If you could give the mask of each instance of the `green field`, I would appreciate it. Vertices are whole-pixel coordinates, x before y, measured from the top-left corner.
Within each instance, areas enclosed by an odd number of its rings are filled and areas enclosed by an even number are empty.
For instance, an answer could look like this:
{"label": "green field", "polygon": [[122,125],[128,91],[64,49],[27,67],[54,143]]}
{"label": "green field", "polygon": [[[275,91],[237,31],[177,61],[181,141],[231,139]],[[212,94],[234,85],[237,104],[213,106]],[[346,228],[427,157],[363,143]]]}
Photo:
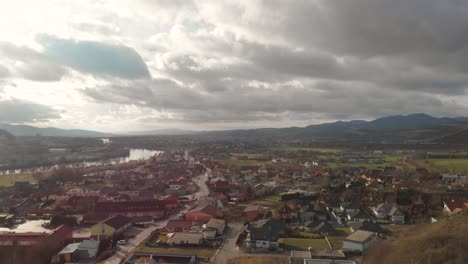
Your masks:
{"label": "green field", "polygon": [[13,186],[15,182],[22,181],[27,181],[31,183],[37,183],[37,181],[32,175],[32,173],[22,173],[20,174],[16,174],[0,175],[0,187],[8,187]]}
{"label": "green field", "polygon": [[305,151],[329,153],[335,153],[342,152],[342,150],[334,148],[323,148],[305,147],[275,147],[274,150],[293,151]]}
{"label": "green field", "polygon": [[249,204],[257,204],[268,207],[275,205],[277,205],[281,203],[281,196],[280,194],[276,194],[274,195],[268,196],[263,198],[257,199],[253,201],[246,203],[239,204],[239,206],[246,206]]}
{"label": "green field", "polygon": [[316,251],[323,251],[330,250],[330,248],[328,244],[325,239],[320,239],[300,238],[279,238],[278,242],[283,244],[286,249],[293,250],[308,250],[309,247]]}
{"label": "green field", "polygon": [[369,169],[373,169],[388,165],[385,163],[376,164],[358,163],[327,163],[327,167],[332,168],[351,167],[364,167]]}
{"label": "green field", "polygon": [[436,172],[447,172],[464,173],[468,172],[468,159],[431,159],[427,160],[430,165],[430,170]]}
{"label": "green field", "polygon": [[261,164],[258,161],[254,160],[241,160],[233,158],[232,158],[228,160],[219,160],[220,163],[225,166],[232,166],[236,167],[243,166],[256,166]]}

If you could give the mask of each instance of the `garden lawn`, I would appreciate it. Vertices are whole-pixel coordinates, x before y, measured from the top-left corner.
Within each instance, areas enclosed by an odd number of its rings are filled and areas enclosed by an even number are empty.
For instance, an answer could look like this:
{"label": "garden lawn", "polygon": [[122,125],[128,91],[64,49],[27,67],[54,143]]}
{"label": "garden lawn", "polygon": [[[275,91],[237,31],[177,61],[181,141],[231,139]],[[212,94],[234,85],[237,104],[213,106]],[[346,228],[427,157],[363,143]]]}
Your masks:
{"label": "garden lawn", "polygon": [[140,246],[135,249],[136,254],[137,253],[156,253],[163,254],[186,255],[195,255],[201,258],[209,258],[213,257],[216,251],[216,249],[199,248],[193,247],[194,248],[189,247],[185,248],[167,247],[154,247]]}
{"label": "garden lawn", "polygon": [[320,239],[300,238],[280,238],[277,242],[282,243],[285,248],[291,250],[307,250],[310,246],[313,250],[318,251],[330,250],[330,248],[328,244],[325,239]]}

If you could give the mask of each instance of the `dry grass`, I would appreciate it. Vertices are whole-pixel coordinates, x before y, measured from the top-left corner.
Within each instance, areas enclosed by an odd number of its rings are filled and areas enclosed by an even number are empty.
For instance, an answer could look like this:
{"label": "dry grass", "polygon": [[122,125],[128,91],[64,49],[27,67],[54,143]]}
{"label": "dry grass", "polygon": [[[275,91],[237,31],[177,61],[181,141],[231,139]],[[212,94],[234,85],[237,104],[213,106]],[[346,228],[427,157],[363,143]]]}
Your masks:
{"label": "dry grass", "polygon": [[22,173],[18,174],[14,174],[0,175],[0,187],[8,187],[13,186],[14,183],[20,181],[25,181],[33,183],[37,183],[37,180],[33,177],[33,173]]}
{"label": "dry grass", "polygon": [[284,256],[242,256],[244,257],[239,257],[228,260],[227,264],[289,264],[289,258]]}
{"label": "dry grass", "polygon": [[468,213],[442,220],[437,223],[431,224],[423,224],[415,226],[406,230],[400,230],[397,236],[385,241],[380,241],[371,248],[366,257],[364,263],[412,263],[416,264],[431,263],[448,263],[455,264],[468,263],[468,224]]}

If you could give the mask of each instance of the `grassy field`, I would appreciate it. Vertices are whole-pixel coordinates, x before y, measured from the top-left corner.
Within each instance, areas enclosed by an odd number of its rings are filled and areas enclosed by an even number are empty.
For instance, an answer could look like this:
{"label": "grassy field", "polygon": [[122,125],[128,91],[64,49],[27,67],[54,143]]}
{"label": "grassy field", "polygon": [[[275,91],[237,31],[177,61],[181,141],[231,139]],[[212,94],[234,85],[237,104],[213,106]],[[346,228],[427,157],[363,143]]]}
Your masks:
{"label": "grassy field", "polygon": [[257,204],[268,207],[282,203],[281,202],[281,196],[280,194],[277,194],[269,196],[259,199],[246,203],[239,204],[239,206],[246,206],[249,204]]}
{"label": "grassy field", "polygon": [[289,264],[289,257],[283,256],[241,256],[243,257],[239,257],[228,260],[227,264]]}
{"label": "grassy field", "polygon": [[430,165],[430,170],[436,172],[449,172],[464,173],[468,172],[468,159],[431,159],[427,160]]}
{"label": "grassy field", "polygon": [[369,169],[373,169],[388,165],[385,163],[373,164],[361,163],[327,163],[327,167],[331,168],[350,167],[364,167]]}
{"label": "grassy field", "polygon": [[202,258],[210,258],[215,255],[216,249],[196,248],[180,248],[170,247],[166,248],[160,247],[162,248],[157,248],[142,246],[140,246],[135,249],[135,252],[148,253],[172,254],[177,255],[195,255]]}
{"label": "grassy field", "polygon": [[22,173],[20,174],[16,174],[0,175],[0,187],[8,187],[12,186],[15,182],[22,181],[27,181],[33,183],[37,183],[37,181],[33,176],[32,178],[32,173]]}
{"label": "grassy field", "polygon": [[305,151],[329,153],[337,153],[342,152],[342,150],[333,148],[323,148],[305,147],[275,147],[274,150],[291,151]]}
{"label": "grassy field", "polygon": [[282,243],[286,249],[295,250],[307,250],[310,246],[313,250],[318,251],[330,250],[330,248],[328,244],[325,239],[321,239],[299,238],[281,238],[277,241],[281,243]]}
{"label": "grassy field", "polygon": [[219,162],[225,166],[253,166],[260,165],[258,164],[260,163],[255,160],[240,160],[233,158],[232,158],[228,160],[220,160]]}

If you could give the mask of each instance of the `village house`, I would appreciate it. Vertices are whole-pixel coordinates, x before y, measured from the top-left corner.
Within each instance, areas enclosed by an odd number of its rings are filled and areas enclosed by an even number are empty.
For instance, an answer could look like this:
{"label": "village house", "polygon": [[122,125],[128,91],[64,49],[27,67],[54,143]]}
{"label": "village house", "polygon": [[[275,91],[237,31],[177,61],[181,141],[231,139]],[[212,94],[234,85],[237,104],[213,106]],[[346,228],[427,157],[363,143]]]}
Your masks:
{"label": "village house", "polygon": [[380,204],[373,208],[372,207],[372,211],[375,217],[379,219],[387,219],[393,223],[396,224],[404,224],[405,222],[405,217],[403,213],[402,213],[395,207],[390,203],[389,202],[385,202],[385,203]]}
{"label": "village house", "polygon": [[185,214],[185,220],[190,221],[203,223],[207,223],[211,218],[218,217],[223,217],[223,212],[219,209],[212,205],[209,204],[195,208],[191,210]]}
{"label": "village house", "polygon": [[190,231],[191,227],[193,226],[193,222],[192,221],[178,220],[169,220],[166,225],[165,228],[168,232],[186,232]]}
{"label": "village house", "polygon": [[61,263],[65,262],[66,263],[79,262],[83,260],[95,258],[97,256],[99,249],[100,241],[94,240],[85,240],[78,243],[73,243],[66,246],[61,251],[57,253],[57,257],[53,258],[52,263]]}
{"label": "village house", "polygon": [[260,205],[255,204],[251,205],[248,205],[243,211],[243,212],[240,218],[246,221],[252,221],[258,218],[262,215],[263,211],[263,207]]}
{"label": "village house", "polygon": [[132,218],[140,218],[144,217],[149,218],[161,218],[165,216],[168,212],[168,208],[165,206],[169,203],[163,200],[151,199],[153,200],[131,201],[117,201],[113,202],[111,201],[97,202],[94,211],[101,213],[106,213],[110,216],[123,215]]}
{"label": "village house", "polygon": [[457,200],[451,199],[453,200],[448,200],[443,202],[444,211],[446,214],[453,215],[458,213],[468,208],[468,201],[459,199]]}
{"label": "village house", "polygon": [[205,224],[205,228],[207,229],[211,229],[215,230],[217,235],[221,235],[224,233],[226,226],[226,220],[214,218],[212,218]]}
{"label": "village house", "polygon": [[178,232],[174,233],[167,234],[168,238],[167,243],[170,245],[198,245],[202,244],[203,240],[203,235],[202,233],[188,232]]}
{"label": "village house", "polygon": [[93,237],[94,236],[101,237],[99,236],[110,237],[124,232],[129,228],[130,228],[132,224],[132,220],[130,218],[123,216],[119,215],[117,216],[111,217],[99,223],[98,223],[91,227],[91,232]]}
{"label": "village house", "polygon": [[367,251],[367,250],[373,242],[375,242],[377,238],[375,233],[367,231],[358,230],[347,237],[343,240],[343,250],[348,251],[352,251],[363,252]]}
{"label": "village house", "polygon": [[287,228],[284,222],[280,220],[272,219],[263,219],[265,220],[260,220],[248,225],[245,230],[247,234],[245,242],[247,248],[266,248],[266,249],[279,247],[278,239],[281,237],[286,235]]}

